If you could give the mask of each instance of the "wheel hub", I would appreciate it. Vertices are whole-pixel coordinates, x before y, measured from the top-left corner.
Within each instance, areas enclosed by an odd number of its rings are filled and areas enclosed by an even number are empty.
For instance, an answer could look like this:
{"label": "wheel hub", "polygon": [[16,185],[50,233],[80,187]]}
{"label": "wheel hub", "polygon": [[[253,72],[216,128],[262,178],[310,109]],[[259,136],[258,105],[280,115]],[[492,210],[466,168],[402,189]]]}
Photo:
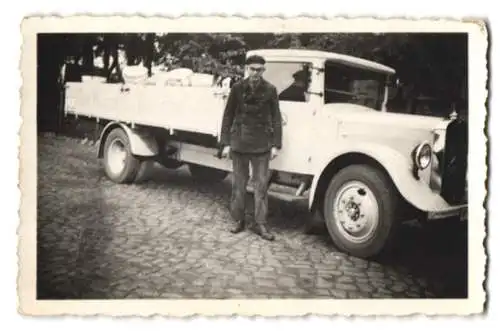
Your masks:
{"label": "wheel hub", "polygon": [[350,203],[346,204],[345,210],[347,211],[348,215],[352,221],[356,221],[359,219],[360,213],[360,206],[357,204],[353,202],[348,202]]}
{"label": "wheel hub", "polygon": [[126,159],[127,155],[124,144],[118,140],[114,140],[108,150],[108,165],[111,172],[115,174],[118,174],[122,172],[125,166]]}

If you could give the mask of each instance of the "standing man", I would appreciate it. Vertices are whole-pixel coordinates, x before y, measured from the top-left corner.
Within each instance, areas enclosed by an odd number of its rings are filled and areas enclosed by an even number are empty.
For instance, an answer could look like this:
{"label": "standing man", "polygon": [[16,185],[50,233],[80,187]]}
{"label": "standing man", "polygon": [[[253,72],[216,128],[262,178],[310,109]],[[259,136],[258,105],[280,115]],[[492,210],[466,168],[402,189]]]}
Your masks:
{"label": "standing man", "polygon": [[255,220],[257,227],[257,233],[266,240],[274,240],[274,236],[266,227],[268,212],[268,184],[269,162],[277,156],[282,144],[282,124],[277,89],[262,77],[265,67],[265,58],[255,55],[248,57],[245,64],[249,73],[248,77],[234,84],[230,91],[224,113],[221,132],[222,156],[226,157],[231,156],[233,165],[233,179],[231,203],[231,216],[236,222],[235,227],[231,229],[231,233],[240,233],[245,227],[245,204],[246,188],[249,178],[249,165],[251,163],[255,186],[254,194],[255,204]]}

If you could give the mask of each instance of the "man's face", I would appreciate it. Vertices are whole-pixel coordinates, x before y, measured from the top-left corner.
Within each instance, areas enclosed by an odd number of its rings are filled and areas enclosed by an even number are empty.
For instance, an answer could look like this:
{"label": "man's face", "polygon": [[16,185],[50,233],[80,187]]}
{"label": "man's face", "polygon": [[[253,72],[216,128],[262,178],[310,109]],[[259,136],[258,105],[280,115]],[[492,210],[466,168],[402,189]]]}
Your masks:
{"label": "man's face", "polygon": [[260,79],[262,75],[265,70],[265,66],[260,64],[254,64],[256,63],[248,65],[248,76],[250,80],[255,81]]}

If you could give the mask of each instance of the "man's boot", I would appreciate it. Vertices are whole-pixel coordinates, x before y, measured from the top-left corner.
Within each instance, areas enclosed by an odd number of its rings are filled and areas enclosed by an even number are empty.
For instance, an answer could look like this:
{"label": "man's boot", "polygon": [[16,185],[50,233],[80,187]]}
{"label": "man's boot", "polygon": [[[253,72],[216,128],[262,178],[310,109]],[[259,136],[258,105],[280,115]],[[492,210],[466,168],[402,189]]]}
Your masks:
{"label": "man's boot", "polygon": [[264,239],[269,241],[273,241],[275,238],[275,236],[268,230],[266,226],[262,224],[258,224],[257,227],[257,233]]}
{"label": "man's boot", "polygon": [[240,232],[244,230],[245,226],[245,221],[243,220],[239,220],[241,221],[237,221],[235,225],[231,227],[230,232],[234,234],[240,233]]}

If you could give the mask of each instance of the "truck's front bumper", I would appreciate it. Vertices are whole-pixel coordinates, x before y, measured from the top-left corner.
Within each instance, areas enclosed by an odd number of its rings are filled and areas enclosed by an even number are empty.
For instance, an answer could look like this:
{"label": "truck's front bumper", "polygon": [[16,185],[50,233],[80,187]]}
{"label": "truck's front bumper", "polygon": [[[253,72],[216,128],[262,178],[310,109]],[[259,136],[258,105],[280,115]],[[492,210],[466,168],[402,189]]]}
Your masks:
{"label": "truck's front bumper", "polygon": [[468,217],[468,204],[460,204],[462,205],[451,206],[445,209],[438,211],[433,212],[429,212],[427,215],[428,220],[438,220],[451,217],[458,217],[460,221],[464,221],[469,218]]}

